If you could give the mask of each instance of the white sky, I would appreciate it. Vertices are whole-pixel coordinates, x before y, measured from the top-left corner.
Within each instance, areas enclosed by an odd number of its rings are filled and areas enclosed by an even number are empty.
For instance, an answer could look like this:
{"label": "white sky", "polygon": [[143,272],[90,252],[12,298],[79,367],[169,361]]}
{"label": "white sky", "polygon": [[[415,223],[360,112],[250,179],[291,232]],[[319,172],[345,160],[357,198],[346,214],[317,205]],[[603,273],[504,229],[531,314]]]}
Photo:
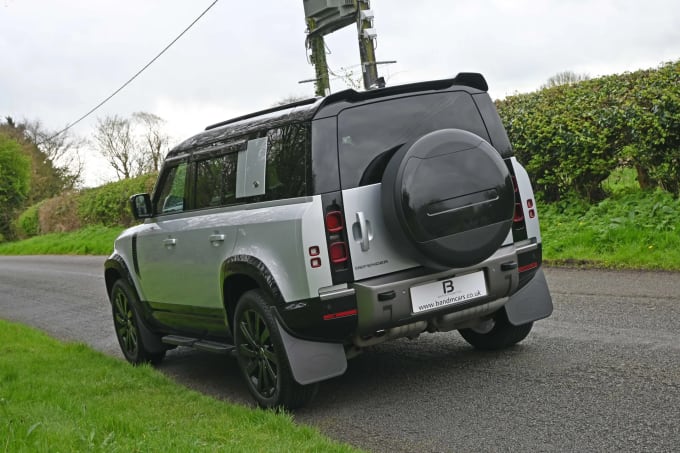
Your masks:
{"label": "white sky", "polygon": [[[487,0],[459,2],[455,0],[371,0],[378,34],[377,60],[398,60],[397,64],[378,68],[390,84],[450,77],[461,71],[484,73],[493,98],[535,90],[551,76],[566,69],[595,76],[652,67],[680,58],[680,0]],[[11,116],[17,119],[40,119],[49,129],[61,129],[96,105],[140,69],[210,4],[212,0],[182,1],[178,0],[0,0],[0,117]],[[154,113],[165,119],[174,144],[203,129],[206,125],[273,105],[286,96],[313,96],[313,84],[297,84],[315,75],[306,58],[303,0],[236,1],[222,0],[148,70],[97,112],[73,129],[85,138],[92,133],[97,117],[116,114],[127,116],[139,110]],[[359,56],[355,27],[351,26],[326,37],[330,69],[350,68],[359,76]],[[87,148],[86,185],[91,186],[114,178],[92,148]],[[342,81],[333,81],[334,92],[346,88]]]}

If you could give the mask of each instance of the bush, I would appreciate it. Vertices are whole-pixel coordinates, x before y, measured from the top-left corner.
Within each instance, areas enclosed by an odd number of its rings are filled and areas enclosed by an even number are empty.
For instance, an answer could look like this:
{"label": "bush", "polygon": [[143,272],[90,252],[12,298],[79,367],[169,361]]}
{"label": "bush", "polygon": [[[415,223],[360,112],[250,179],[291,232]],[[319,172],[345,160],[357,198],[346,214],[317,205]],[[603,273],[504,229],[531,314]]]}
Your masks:
{"label": "bush", "polygon": [[40,202],[31,206],[22,213],[15,222],[15,232],[20,239],[24,239],[36,236],[40,234],[41,230],[39,216],[39,210],[43,203],[44,202]]}
{"label": "bush", "polygon": [[83,225],[77,213],[78,210],[79,192],[66,192],[66,193],[44,201],[38,210],[39,226],[41,234],[74,231],[80,229]]}
{"label": "bush", "polygon": [[153,173],[135,178],[118,181],[96,188],[82,191],[77,211],[79,217],[83,224],[92,225],[117,226],[129,226],[134,223],[129,204],[130,196],[137,193],[150,192],[156,179],[157,175]]}
{"label": "bush", "polygon": [[642,188],[661,187],[677,196],[680,191],[680,61],[666,64],[657,69],[602,77],[570,85],[562,85],[527,94],[514,95],[496,103],[519,160],[524,163],[534,182],[536,190],[545,201],[557,201],[572,193],[593,201],[601,200],[606,196],[601,183],[618,167],[625,165],[637,169],[639,183]]}

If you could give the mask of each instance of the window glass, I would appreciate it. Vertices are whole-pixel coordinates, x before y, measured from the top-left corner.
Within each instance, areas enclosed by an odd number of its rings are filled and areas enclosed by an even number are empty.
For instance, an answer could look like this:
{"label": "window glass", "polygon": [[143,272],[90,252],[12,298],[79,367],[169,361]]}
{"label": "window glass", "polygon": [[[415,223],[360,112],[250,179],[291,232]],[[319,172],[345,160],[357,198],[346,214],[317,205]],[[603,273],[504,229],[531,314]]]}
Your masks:
{"label": "window glass", "polygon": [[295,123],[268,131],[267,158],[265,185],[266,190],[263,200],[274,200],[304,196],[306,192],[307,168],[307,155],[310,150],[310,123]]}
{"label": "window glass", "polygon": [[155,212],[161,214],[181,212],[185,209],[185,194],[187,163],[183,163],[170,168],[166,171],[166,175],[163,179],[162,188],[156,201]]}
{"label": "window glass", "polygon": [[342,188],[351,188],[380,181],[384,169],[392,154],[401,146],[426,134],[440,129],[457,128],[472,132],[489,141],[488,135],[480,115],[470,95],[465,92],[447,92],[442,93],[414,96],[372,103],[345,110],[338,116],[338,141]]}
{"label": "window glass", "polygon": [[236,174],[238,153],[232,153],[196,162],[196,182],[195,191],[196,195],[195,208],[202,208],[222,206],[232,204],[236,202]]}

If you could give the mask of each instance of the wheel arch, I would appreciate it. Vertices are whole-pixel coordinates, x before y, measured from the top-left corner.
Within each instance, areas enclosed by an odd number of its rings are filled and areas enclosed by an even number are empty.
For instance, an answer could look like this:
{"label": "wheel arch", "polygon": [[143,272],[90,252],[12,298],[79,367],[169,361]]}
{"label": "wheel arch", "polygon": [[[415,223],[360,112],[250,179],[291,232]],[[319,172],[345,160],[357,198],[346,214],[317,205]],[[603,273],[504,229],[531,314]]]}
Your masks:
{"label": "wheel arch", "polygon": [[267,292],[271,297],[275,305],[282,301],[281,292],[272,274],[264,263],[255,257],[248,255],[237,255],[231,257],[224,262],[222,266],[222,286],[223,302],[225,309],[229,326],[233,326],[233,322],[236,305],[240,297],[246,292],[253,289],[261,289]]}
{"label": "wheel arch", "polygon": [[108,296],[109,295],[114,284],[119,278],[125,278],[126,280],[137,293],[139,295],[137,288],[132,278],[128,268],[124,260],[121,256],[116,254],[107,259],[105,263],[105,283]]}

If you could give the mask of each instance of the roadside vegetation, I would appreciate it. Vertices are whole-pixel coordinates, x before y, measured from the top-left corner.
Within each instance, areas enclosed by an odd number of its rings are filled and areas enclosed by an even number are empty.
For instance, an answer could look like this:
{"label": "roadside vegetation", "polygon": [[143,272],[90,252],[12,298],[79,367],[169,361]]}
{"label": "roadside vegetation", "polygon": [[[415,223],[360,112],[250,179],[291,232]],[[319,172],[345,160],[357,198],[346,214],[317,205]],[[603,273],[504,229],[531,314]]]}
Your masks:
{"label": "roadside vegetation", "polygon": [[[496,103],[518,158],[529,172],[536,192],[544,242],[544,258],[548,264],[606,267],[680,270],[680,61],[661,64],[658,68],[594,78],[567,72],[558,74],[538,91],[511,96]],[[41,179],[24,184],[30,165],[32,155],[49,156],[48,149],[36,147],[39,141],[30,124],[14,124],[10,119],[0,129],[0,163],[14,170],[0,174],[7,181],[12,181],[11,190],[0,192],[0,204],[12,207],[0,212],[0,254],[109,254],[113,239],[123,228],[133,224],[128,199],[131,194],[151,191],[156,176],[154,172],[135,177],[130,176],[158,168],[158,155],[168,140],[160,128],[162,119],[138,113],[133,119],[110,118],[100,121],[95,136],[100,151],[117,171],[122,180],[92,189],[77,190],[73,188],[74,176],[63,167],[50,167],[55,176],[52,186],[40,185]],[[130,126],[132,120],[145,124],[143,139],[135,141]],[[142,155],[156,156],[142,166]],[[136,142],[135,154],[124,152]],[[109,136],[122,137],[123,141],[109,140]],[[70,177],[62,180],[56,177],[63,174]]]}
{"label": "roadside vegetation", "polygon": [[635,187],[635,180],[630,176],[634,173],[631,169],[615,173],[609,181],[610,196],[599,203],[591,204],[577,198],[539,206],[539,215],[543,240],[544,258],[548,264],[587,267],[664,270],[680,270],[680,200],[659,189],[643,191]]}
{"label": "roadside vegetation", "polygon": [[171,451],[214,452],[272,451],[293,452],[344,452],[357,451],[350,447],[330,440],[311,428],[294,424],[290,415],[251,409],[226,403],[185,388],[148,366],[133,367],[125,362],[96,352],[81,344],[63,344],[31,328],[0,320],[0,450],[9,452],[48,451],[167,452]]}
{"label": "roadside vegetation", "polygon": [[0,244],[0,255],[108,255],[112,252],[114,239],[122,232],[123,227],[90,226],[73,232],[53,233],[37,236],[24,240]]}

